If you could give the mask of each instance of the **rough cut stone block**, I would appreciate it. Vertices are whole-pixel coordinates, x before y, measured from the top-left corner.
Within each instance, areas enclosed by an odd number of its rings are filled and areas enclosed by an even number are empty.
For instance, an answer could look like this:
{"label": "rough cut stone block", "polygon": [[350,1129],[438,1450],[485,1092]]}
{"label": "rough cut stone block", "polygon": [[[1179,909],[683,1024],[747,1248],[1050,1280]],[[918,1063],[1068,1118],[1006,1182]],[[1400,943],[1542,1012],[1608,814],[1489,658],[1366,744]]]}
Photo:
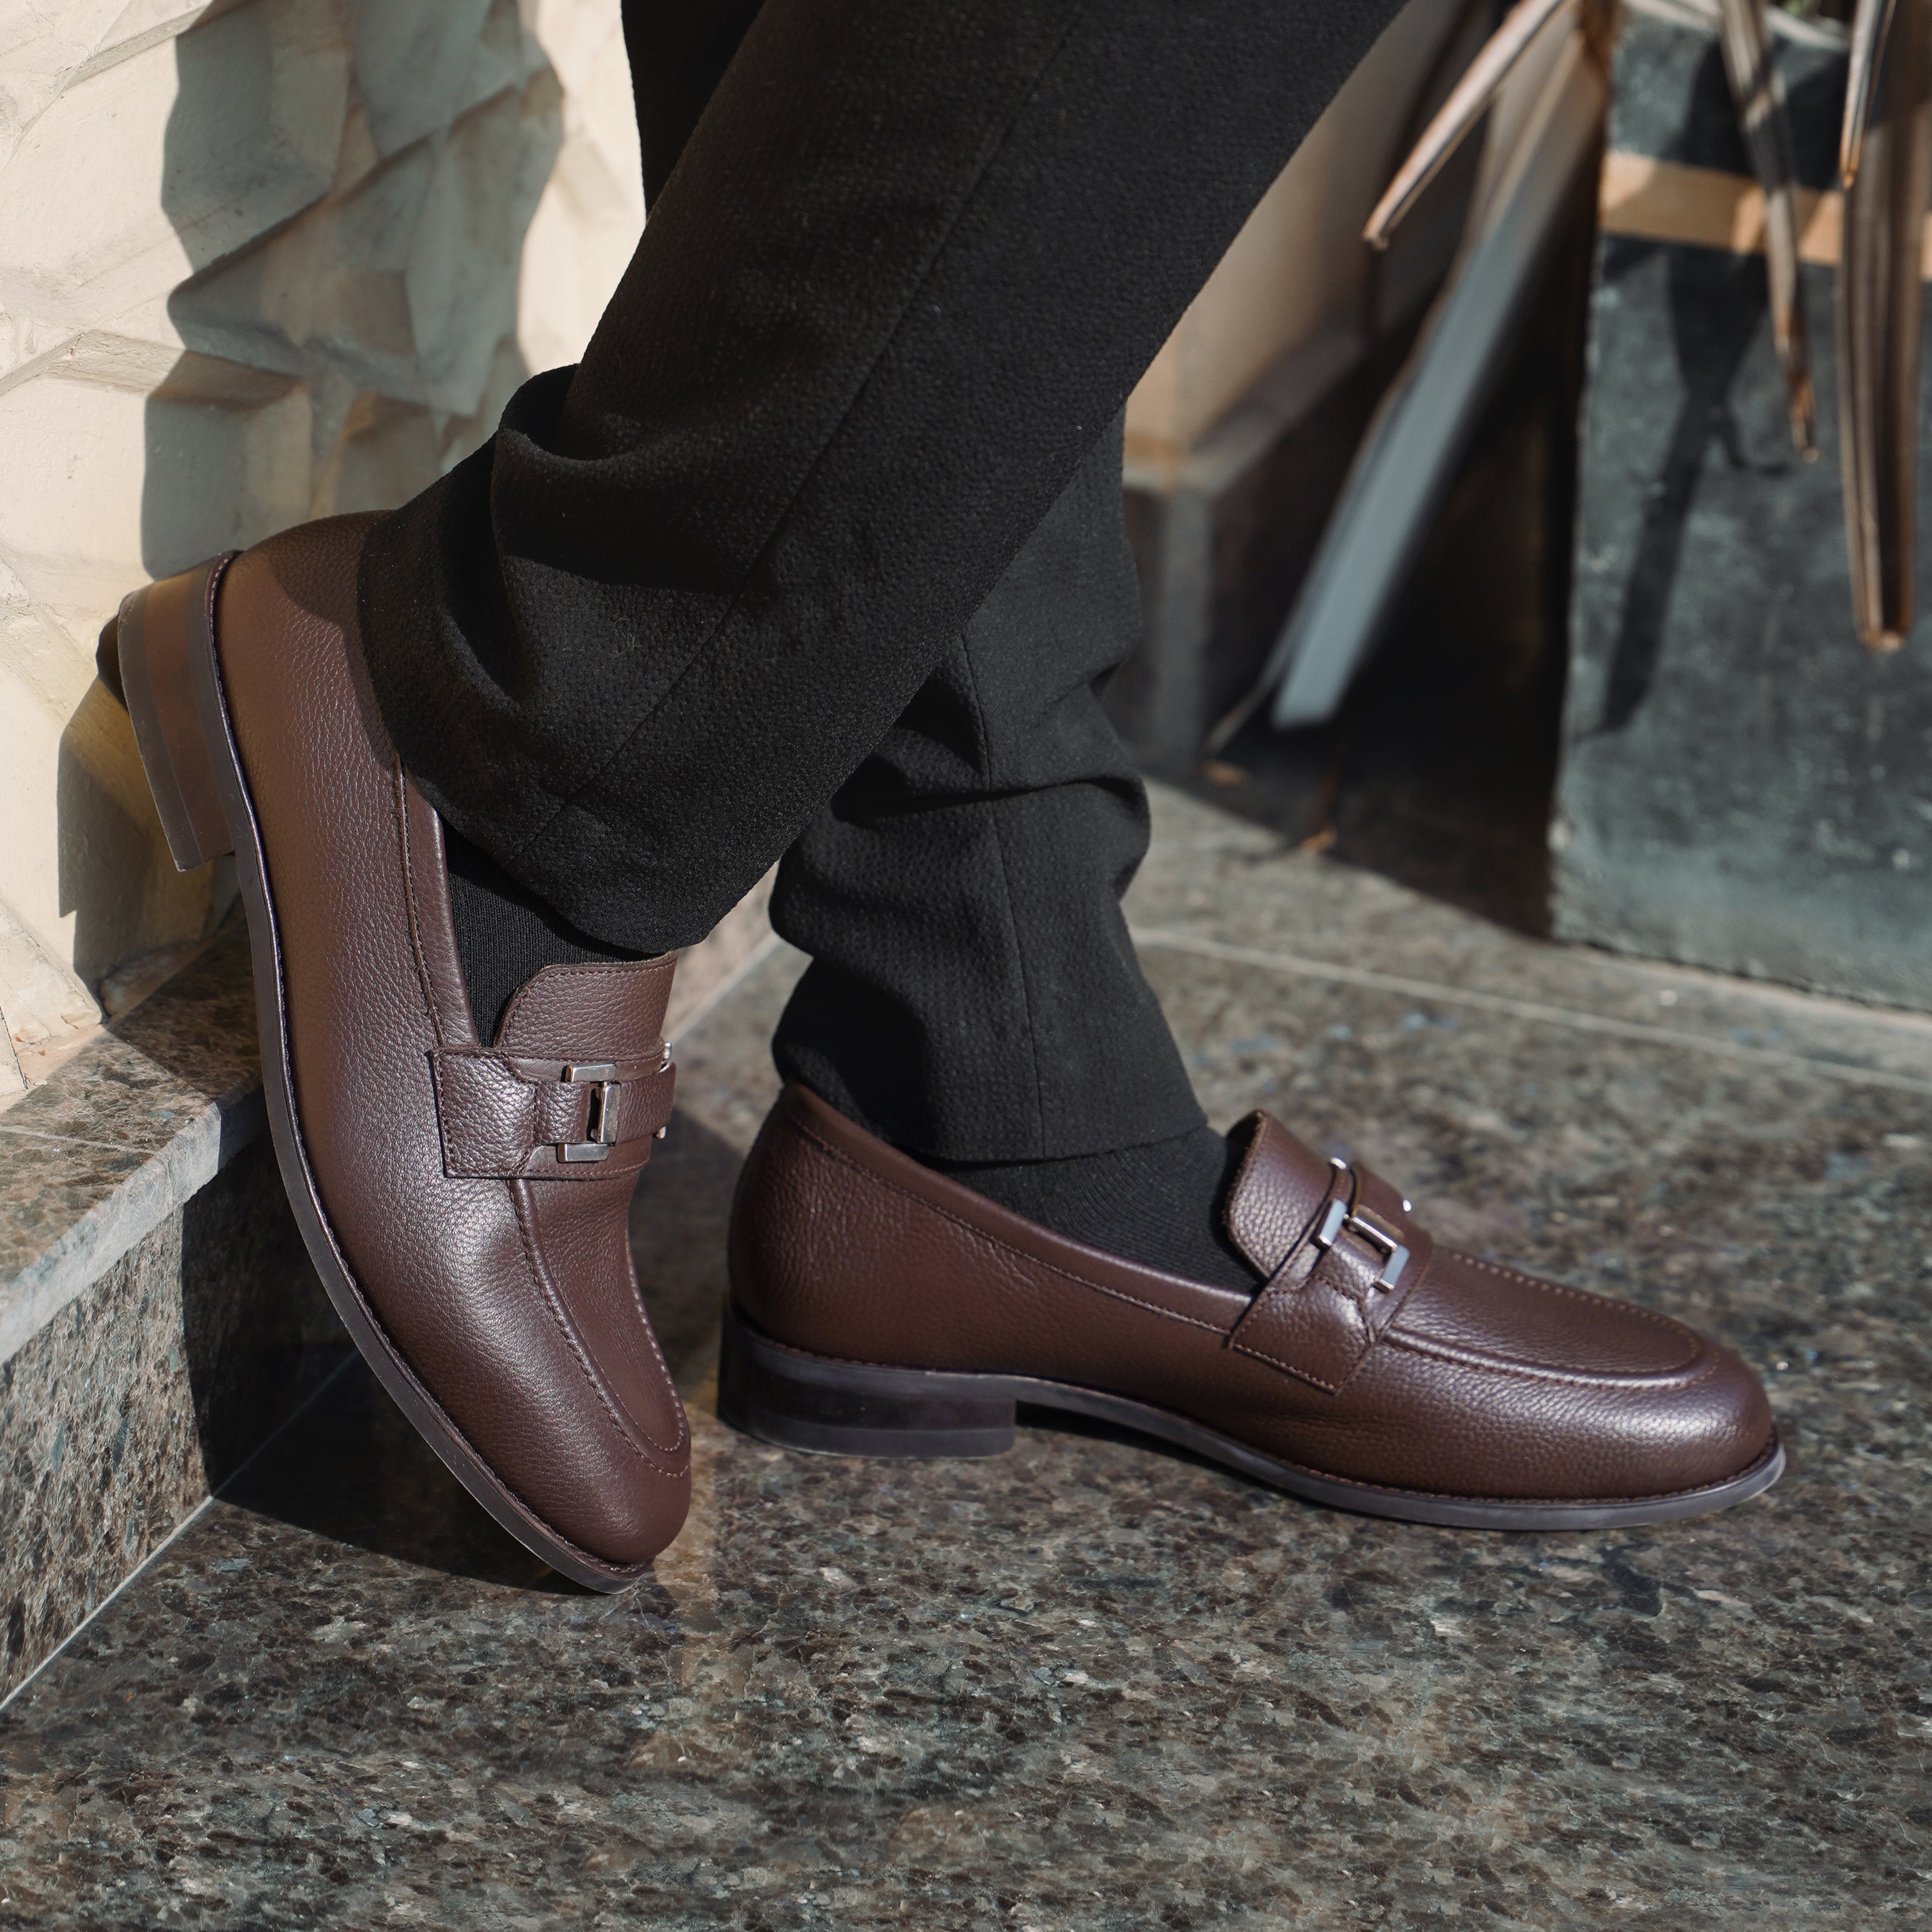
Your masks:
{"label": "rough cut stone block", "polygon": [[110,729],[92,691],[96,633],[124,594],[145,579],[312,515],[397,504],[479,444],[527,371],[575,356],[635,244],[643,212],[627,69],[614,0],[0,0],[0,909],[25,940],[0,957],[0,1010],[26,1037],[88,1002],[84,983],[121,962],[100,950],[123,944],[136,954],[196,934],[220,896],[172,872],[127,736]]}
{"label": "rough cut stone block", "polygon": [[559,140],[560,97],[554,76],[545,71],[524,92],[505,92],[466,114],[451,130],[438,154],[424,200],[420,228],[404,278],[426,400],[452,415],[467,416],[478,406],[499,341],[515,334],[520,239],[544,188]]}
{"label": "rough cut stone block", "polygon": [[615,9],[586,5],[580,0],[535,0],[529,16],[563,90],[562,147],[526,234],[518,288],[518,338],[530,368],[543,370],[572,362],[582,350],[632,254],[644,218],[640,158],[620,15]]}
{"label": "rough cut stone block", "polygon": [[260,0],[176,40],[164,40],[73,86],[46,107],[8,160],[0,200],[0,303],[76,324],[106,316],[229,253],[320,198],[333,178],[347,84],[348,60],[335,10],[324,0]]}
{"label": "rough cut stone block", "polygon": [[471,71],[481,56],[480,38],[492,0],[365,0],[358,10],[354,52],[376,152],[386,157],[449,126],[470,97]]}

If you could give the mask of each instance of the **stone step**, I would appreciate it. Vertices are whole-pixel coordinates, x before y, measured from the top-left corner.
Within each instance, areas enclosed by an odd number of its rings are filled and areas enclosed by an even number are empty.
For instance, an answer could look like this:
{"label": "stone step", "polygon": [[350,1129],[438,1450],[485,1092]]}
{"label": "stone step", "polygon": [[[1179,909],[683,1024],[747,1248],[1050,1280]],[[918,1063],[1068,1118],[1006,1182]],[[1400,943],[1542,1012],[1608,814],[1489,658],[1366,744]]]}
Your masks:
{"label": "stone step", "polygon": [[[0,1697],[4,1696],[74,1630],[312,1394],[350,1352],[288,1213],[266,1127],[247,937],[238,918],[194,962],[0,1112]],[[713,1001],[770,940],[765,884],[686,957],[668,1024],[674,1035]]]}
{"label": "stone step", "polygon": [[1793,1460],[1784,1482],[1736,1510],[1636,1534],[1502,1534],[1406,1526],[1315,1508],[1112,1432],[1026,1424],[1007,1456],[922,1462],[794,1454],[728,1431],[687,1347],[716,1318],[733,1169],[776,1084],[768,1041],[798,960],[774,949],[680,1043],[680,1122],[640,1181],[633,1214],[645,1294],[686,1390],[695,1447],[692,1518],[646,1582],[614,1598],[561,1586],[476,1508],[356,1366],[349,1369],[0,1714],[0,1927],[648,1925],[655,1932],[747,1928],[1294,1926],[1858,1928],[1924,1922],[1932,1505],[1923,1396],[1932,1285],[1930,1023],[1545,944],[1160,791],[1154,849],[1129,903],[1150,978],[1214,1120],[1262,1105],[1411,1186],[1431,1224],[1462,1244],[1715,1328],[1764,1372]]}

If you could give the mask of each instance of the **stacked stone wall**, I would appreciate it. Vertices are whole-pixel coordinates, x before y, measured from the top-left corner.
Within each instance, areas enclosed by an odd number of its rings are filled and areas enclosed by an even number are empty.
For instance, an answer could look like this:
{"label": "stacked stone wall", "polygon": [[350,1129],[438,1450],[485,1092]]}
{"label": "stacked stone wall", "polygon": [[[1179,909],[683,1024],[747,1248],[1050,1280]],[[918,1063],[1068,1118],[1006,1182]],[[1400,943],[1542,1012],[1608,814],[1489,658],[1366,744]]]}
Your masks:
{"label": "stacked stone wall", "polygon": [[634,247],[644,218],[637,144],[615,0],[0,0],[0,932],[1,1091],[62,1038],[95,1022],[103,979],[131,961],[199,939],[232,892],[220,866],[176,874],[146,792],[125,715],[94,676],[97,634],[125,592],[147,580],[308,518],[398,502],[478,445],[526,373],[574,359]]}

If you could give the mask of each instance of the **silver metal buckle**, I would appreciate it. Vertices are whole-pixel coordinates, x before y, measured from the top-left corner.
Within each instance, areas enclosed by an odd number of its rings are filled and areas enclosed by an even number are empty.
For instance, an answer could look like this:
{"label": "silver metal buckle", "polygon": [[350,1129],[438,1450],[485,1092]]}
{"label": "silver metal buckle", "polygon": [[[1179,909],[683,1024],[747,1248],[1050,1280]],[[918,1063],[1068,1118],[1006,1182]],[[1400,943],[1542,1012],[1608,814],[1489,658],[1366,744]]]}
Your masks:
{"label": "silver metal buckle", "polygon": [[605,1161],[617,1142],[615,1097],[619,1090],[618,1068],[612,1063],[578,1063],[565,1064],[560,1077],[564,1084],[596,1083],[588,1101],[585,1141],[557,1144],[560,1158],[567,1164]]}
{"label": "silver metal buckle", "polygon": [[1394,1234],[1366,1215],[1350,1213],[1346,1200],[1339,1196],[1331,1199],[1320,1228],[1313,1237],[1316,1245],[1324,1250],[1330,1249],[1343,1232],[1352,1232],[1374,1247],[1382,1257],[1382,1268],[1372,1286],[1378,1290],[1391,1290],[1397,1285],[1410,1258],[1410,1251]]}

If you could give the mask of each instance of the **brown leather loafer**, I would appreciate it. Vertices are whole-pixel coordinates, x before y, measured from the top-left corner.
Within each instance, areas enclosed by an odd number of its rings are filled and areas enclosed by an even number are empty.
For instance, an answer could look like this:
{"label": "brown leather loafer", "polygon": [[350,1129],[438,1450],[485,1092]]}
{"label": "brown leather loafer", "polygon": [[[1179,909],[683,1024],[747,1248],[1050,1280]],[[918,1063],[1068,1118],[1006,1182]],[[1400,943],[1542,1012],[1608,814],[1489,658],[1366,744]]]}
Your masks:
{"label": "brown leather loafer", "polygon": [[1100,1253],[1028,1221],[898,1154],[796,1085],[782,1094],[747,1161],[734,1211],[719,1414],[754,1436],[807,1450],[890,1456],[993,1455],[1011,1446],[1017,1404],[1090,1416],[1178,1444],[1300,1496],[1364,1513],[1436,1524],[1513,1528],[1577,1528],[1656,1522],[1727,1507],[1769,1486],[1784,1462],[1760,1382],[1738,1357],[1672,1319],[1436,1248],[1400,1196],[1367,1170],[1323,1161],[1264,1113],[1244,1124],[1247,1150],[1225,1208],[1230,1236],[1264,1280],[1252,1297],[1174,1277]]}
{"label": "brown leather loafer", "polygon": [[176,861],[184,869],[232,850],[250,931],[268,1117],[285,1184],[310,1256],[342,1320],[379,1378],[455,1475],[506,1529],[564,1574],[599,1590],[623,1588],[676,1534],[688,1507],[689,1457],[686,1418],[639,1299],[626,1238],[627,1209],[636,1174],[670,1114],[673,1075],[662,1032],[675,962],[547,968],[517,993],[489,1049],[478,1041],[454,945],[441,822],[402,770],[368,692],[356,623],[357,560],[371,518],[346,518],[310,525],[135,593],[118,620],[122,679],[144,762]]}

